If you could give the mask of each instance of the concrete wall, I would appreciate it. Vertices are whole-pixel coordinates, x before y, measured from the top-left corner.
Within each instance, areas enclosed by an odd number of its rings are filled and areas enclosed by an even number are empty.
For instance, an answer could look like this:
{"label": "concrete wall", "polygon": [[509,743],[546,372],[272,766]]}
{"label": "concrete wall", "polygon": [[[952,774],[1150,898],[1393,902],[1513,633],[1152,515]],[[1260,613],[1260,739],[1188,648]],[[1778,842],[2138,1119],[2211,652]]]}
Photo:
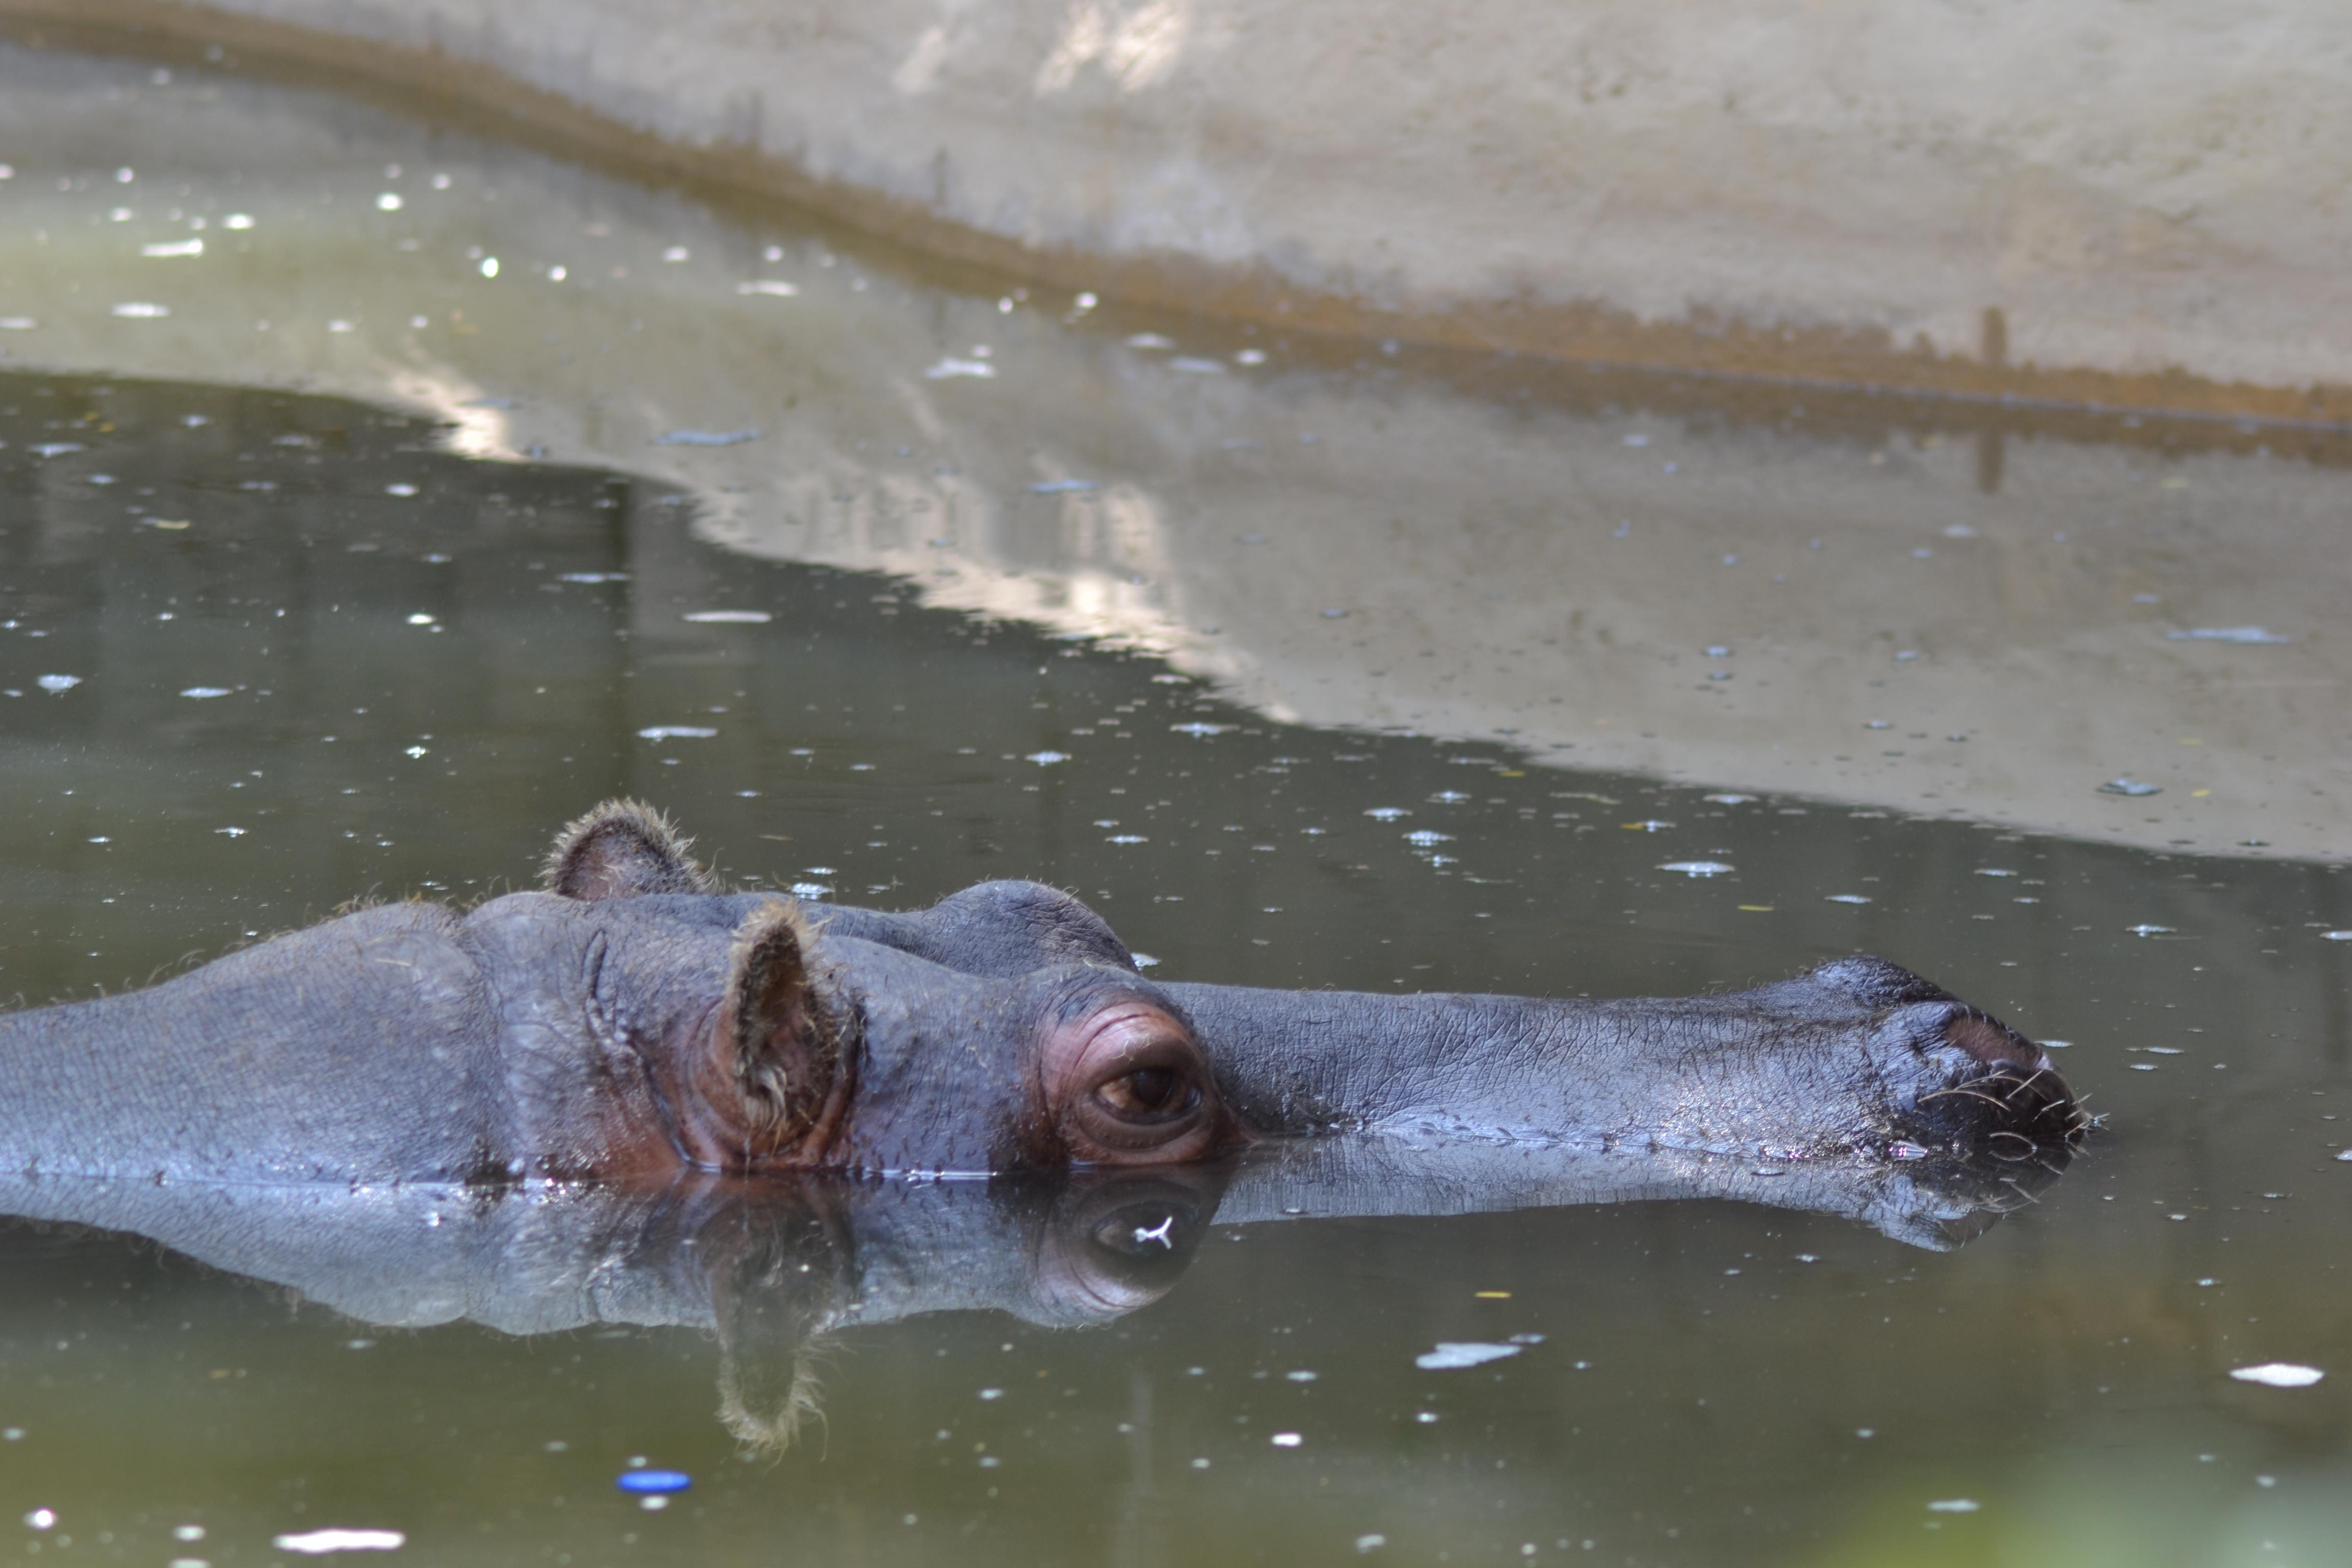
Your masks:
{"label": "concrete wall", "polygon": [[2048,0],[2029,6],[1953,0],[1467,0],[1442,6],[1349,0],[0,0],[0,16],[141,25],[155,47],[205,44],[457,97],[825,205],[861,223],[1076,288],[1328,327],[1607,360],[2293,418],[2352,419],[2352,7],[2318,0]]}

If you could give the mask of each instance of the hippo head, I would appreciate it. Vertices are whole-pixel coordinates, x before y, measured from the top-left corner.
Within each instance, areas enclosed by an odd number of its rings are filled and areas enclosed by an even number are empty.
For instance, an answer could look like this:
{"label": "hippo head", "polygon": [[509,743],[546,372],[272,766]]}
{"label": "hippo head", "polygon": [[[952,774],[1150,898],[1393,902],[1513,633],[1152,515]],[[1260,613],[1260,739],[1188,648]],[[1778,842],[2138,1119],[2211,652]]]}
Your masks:
{"label": "hippo head", "polygon": [[725,965],[685,1010],[640,1039],[676,1153],[689,1165],[722,1170],[830,1167],[872,1172],[993,1172],[1067,1165],[1163,1165],[1200,1160],[1260,1137],[1380,1131],[1597,1150],[1656,1148],[1769,1158],[1864,1155],[1902,1161],[1937,1152],[2024,1163],[2062,1159],[2084,1121],[2044,1051],[1999,1021],[1895,964],[1858,955],[1748,993],[1690,999],[1589,1003],[1487,996],[1374,996],[1150,983],[1101,918],[1071,897],[1030,882],[982,883],[915,914],[829,908],[814,916],[780,899],[719,895],[665,820],[639,806],[614,802],[567,827],[547,868],[548,902],[569,901],[597,929],[684,921],[729,924]]}

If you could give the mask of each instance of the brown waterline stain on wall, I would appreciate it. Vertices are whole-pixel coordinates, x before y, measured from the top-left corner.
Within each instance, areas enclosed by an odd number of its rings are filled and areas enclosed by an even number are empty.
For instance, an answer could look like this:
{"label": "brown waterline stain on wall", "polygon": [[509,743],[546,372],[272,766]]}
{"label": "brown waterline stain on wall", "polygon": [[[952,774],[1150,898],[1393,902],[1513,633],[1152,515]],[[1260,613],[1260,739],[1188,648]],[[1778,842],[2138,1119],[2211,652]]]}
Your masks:
{"label": "brown waterline stain on wall", "polygon": [[[779,202],[933,258],[1016,280],[1091,291],[1129,305],[1230,319],[1319,337],[1391,340],[1423,347],[1586,363],[1593,368],[1754,383],[1843,398],[1894,395],[2026,413],[2035,432],[2047,434],[2049,415],[2072,411],[2105,422],[2134,415],[2164,418],[2175,447],[2281,446],[2244,425],[2284,426],[2331,449],[2323,461],[2352,429],[2352,384],[2287,387],[2210,380],[2179,369],[2139,374],[2007,363],[2011,325],[1999,308],[1986,308],[1978,357],[1939,354],[1923,344],[1906,350],[1878,327],[1760,327],[1697,310],[1683,321],[1648,321],[1606,304],[1496,301],[1417,312],[1387,310],[1349,296],[1297,289],[1263,268],[1218,268],[1181,256],[1110,258],[1058,247],[1033,247],[940,218],[915,205],[822,179],[740,143],[682,144],[631,127],[488,66],[420,49],[210,10],[178,0],[0,0],[0,37],[29,48],[61,47],[142,58],[325,90],[404,116],[513,142],[571,161],[593,160],[622,177],[676,186],[725,213],[755,218]],[[2209,421],[2242,427],[2217,440]],[[1997,488],[1998,458],[1982,468]],[[939,281],[961,291],[970,277]]]}

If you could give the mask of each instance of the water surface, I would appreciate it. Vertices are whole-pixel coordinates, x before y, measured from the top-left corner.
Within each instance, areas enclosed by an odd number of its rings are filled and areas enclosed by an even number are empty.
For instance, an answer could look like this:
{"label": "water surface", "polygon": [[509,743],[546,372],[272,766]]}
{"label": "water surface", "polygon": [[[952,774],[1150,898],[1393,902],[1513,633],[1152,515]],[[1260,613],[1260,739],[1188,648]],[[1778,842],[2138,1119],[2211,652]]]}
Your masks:
{"label": "water surface", "polygon": [[[331,1306],[119,1235],[16,1223],[0,1239],[0,1519],[55,1512],[4,1537],[27,1560],[272,1562],[274,1536],[331,1525],[403,1531],[405,1559],[440,1563],[1583,1561],[1641,1564],[2325,1563],[2352,1521],[2343,1300],[2347,1203],[2347,889],[2332,869],[2158,854],[1528,765],[1510,749],[1274,723],[1150,659],[916,605],[897,579],[742,558],[699,538],[677,493],[613,473],[455,458],[430,427],[360,404],[185,384],[18,375],[0,378],[0,779],[16,817],[0,842],[0,987],[34,1002],[126,986],[371,894],[472,900],[527,882],[553,826],[604,795],[636,794],[674,811],[730,878],[839,900],[913,906],[983,876],[1032,876],[1076,889],[1170,977],[1273,984],[1620,994],[1736,987],[1860,948],[1910,964],[2053,1044],[2107,1127],[2066,1176],[1958,1249],[1933,1251],[1844,1220],[1747,1204],[1626,1203],[1426,1217],[1216,1217],[1216,1184],[1134,1194],[984,1190],[694,1207],[741,1267],[695,1273],[649,1244],[609,1279],[555,1268],[592,1222],[551,1199],[461,1220],[508,1248],[415,1327],[427,1285],[391,1271]],[[694,1489],[649,1512],[612,1484],[636,1459],[692,1472]],[[788,1404],[794,1378],[820,1406],[780,1455],[730,1431]],[[1439,1342],[1511,1342],[1517,1354],[1464,1370],[1417,1367]],[[2231,1369],[2273,1360],[2326,1369],[2315,1388],[2235,1383]],[[804,1237],[825,1226],[868,1241],[861,1258]],[[1172,1217],[1170,1248],[1119,1243]]]}

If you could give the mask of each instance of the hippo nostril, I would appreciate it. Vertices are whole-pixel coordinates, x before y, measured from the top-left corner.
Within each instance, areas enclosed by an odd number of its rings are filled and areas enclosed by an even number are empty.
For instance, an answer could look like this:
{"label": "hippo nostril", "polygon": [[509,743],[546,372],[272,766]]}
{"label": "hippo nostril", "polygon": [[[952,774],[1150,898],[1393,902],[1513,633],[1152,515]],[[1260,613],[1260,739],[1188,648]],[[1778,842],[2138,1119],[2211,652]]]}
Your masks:
{"label": "hippo nostril", "polygon": [[2007,1165],[2064,1157],[2083,1141],[2090,1124],[2073,1094],[2042,1049],[1993,1016],[1960,1004],[1948,1003],[1916,1019],[1931,1072],[1945,1081],[1917,1097],[1920,1131],[1958,1150],[1972,1148]]}
{"label": "hippo nostril", "polygon": [[1963,1051],[1982,1067],[1997,1070],[2012,1068],[2030,1072],[2045,1063],[2040,1049],[1999,1021],[1972,1008],[1958,1008],[1944,1032],[1945,1042]]}

